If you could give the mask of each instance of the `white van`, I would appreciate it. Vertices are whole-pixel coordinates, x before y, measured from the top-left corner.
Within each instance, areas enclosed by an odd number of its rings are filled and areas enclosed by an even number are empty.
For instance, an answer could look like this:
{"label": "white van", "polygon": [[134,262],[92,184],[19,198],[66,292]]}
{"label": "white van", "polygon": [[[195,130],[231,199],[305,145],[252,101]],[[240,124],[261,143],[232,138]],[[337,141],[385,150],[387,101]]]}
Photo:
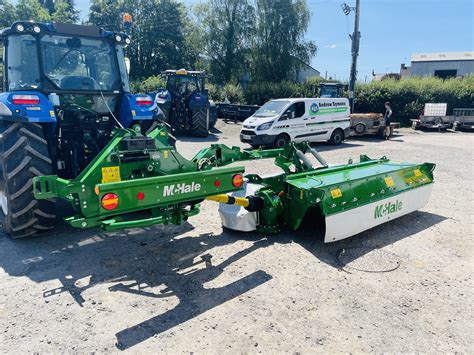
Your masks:
{"label": "white van", "polygon": [[243,122],[243,126],[240,135],[240,140],[245,143],[249,143],[252,147],[267,146],[281,147],[292,141],[297,142],[306,141],[315,142],[328,141],[333,144],[339,144],[350,135],[350,112],[348,98],[289,98],[273,100],[266,103],[257,111]]}

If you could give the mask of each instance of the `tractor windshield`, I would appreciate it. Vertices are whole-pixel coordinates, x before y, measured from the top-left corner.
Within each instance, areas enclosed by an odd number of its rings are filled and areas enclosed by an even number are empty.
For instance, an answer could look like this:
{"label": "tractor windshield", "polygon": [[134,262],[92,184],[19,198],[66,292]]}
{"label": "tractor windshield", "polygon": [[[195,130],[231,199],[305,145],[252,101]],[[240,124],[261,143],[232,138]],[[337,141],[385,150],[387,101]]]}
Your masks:
{"label": "tractor windshield", "polygon": [[270,101],[266,103],[259,109],[256,112],[253,116],[256,117],[271,117],[276,115],[282,112],[285,107],[291,102],[288,101]]}
{"label": "tractor windshield", "polygon": [[46,35],[41,38],[41,49],[43,60],[43,68],[45,76],[62,90],[80,90],[91,91],[95,90],[106,91],[118,90],[120,83],[120,76],[115,55],[115,48],[111,42],[105,39],[97,39],[74,37],[59,35]]}
{"label": "tractor windshield", "polygon": [[191,76],[187,76],[177,75],[175,76],[170,76],[168,80],[167,87],[168,90],[180,96],[186,96],[196,91],[202,91],[202,79],[197,77]]}

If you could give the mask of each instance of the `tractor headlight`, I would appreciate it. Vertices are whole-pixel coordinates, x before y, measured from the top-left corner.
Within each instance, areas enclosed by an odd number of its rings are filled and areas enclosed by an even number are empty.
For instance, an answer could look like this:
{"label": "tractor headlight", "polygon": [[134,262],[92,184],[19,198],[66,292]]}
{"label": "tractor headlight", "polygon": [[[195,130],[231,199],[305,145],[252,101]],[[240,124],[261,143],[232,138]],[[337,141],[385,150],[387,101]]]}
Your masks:
{"label": "tractor headlight", "polygon": [[120,35],[116,35],[115,38],[115,39],[117,42],[121,42],[122,41],[122,37]]}
{"label": "tractor headlight", "polygon": [[41,28],[38,26],[34,26],[33,29],[34,32],[38,34],[41,32]]}
{"label": "tractor headlight", "polygon": [[128,46],[131,42],[130,38],[125,38],[125,42]]}
{"label": "tractor headlight", "polygon": [[16,31],[21,32],[23,32],[25,29],[23,25],[22,24],[18,24],[16,27]]}
{"label": "tractor headlight", "polygon": [[274,122],[269,122],[265,123],[257,127],[257,129],[258,131],[270,129],[273,123]]}

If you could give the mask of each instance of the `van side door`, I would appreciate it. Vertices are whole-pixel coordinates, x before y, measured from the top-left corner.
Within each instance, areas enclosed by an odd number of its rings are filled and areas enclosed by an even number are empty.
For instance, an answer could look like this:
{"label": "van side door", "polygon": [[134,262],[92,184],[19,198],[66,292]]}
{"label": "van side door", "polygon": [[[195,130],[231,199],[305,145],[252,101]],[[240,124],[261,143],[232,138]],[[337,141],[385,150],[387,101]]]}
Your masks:
{"label": "van side door", "polygon": [[301,135],[304,130],[305,122],[303,121],[305,112],[305,104],[302,100],[301,102],[296,102],[290,105],[281,116],[279,119],[279,123],[286,123],[285,133],[288,133],[292,141],[295,141],[299,135]]}

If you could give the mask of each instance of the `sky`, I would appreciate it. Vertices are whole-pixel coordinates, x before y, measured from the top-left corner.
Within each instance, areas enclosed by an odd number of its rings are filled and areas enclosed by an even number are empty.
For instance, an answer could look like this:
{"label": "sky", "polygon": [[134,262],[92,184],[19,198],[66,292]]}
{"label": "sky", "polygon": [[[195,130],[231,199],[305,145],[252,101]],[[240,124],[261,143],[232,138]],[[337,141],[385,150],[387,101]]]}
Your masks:
{"label": "sky", "polygon": [[[357,79],[362,82],[371,80],[372,69],[378,74],[393,72],[399,72],[401,63],[409,64],[412,53],[439,52],[453,52],[474,51],[474,0],[360,0],[360,27],[361,37]],[[351,58],[349,33],[353,33],[354,21],[354,12],[345,17],[340,6],[344,1],[350,6],[355,6],[355,0],[306,0],[312,17],[306,38],[315,42],[318,47],[318,51],[311,64],[315,68],[324,76],[335,78],[339,80],[347,81],[349,77]],[[75,0],[75,4],[80,11],[83,18],[87,17],[90,0]],[[187,0],[183,2],[189,5],[196,3],[200,0]]]}

